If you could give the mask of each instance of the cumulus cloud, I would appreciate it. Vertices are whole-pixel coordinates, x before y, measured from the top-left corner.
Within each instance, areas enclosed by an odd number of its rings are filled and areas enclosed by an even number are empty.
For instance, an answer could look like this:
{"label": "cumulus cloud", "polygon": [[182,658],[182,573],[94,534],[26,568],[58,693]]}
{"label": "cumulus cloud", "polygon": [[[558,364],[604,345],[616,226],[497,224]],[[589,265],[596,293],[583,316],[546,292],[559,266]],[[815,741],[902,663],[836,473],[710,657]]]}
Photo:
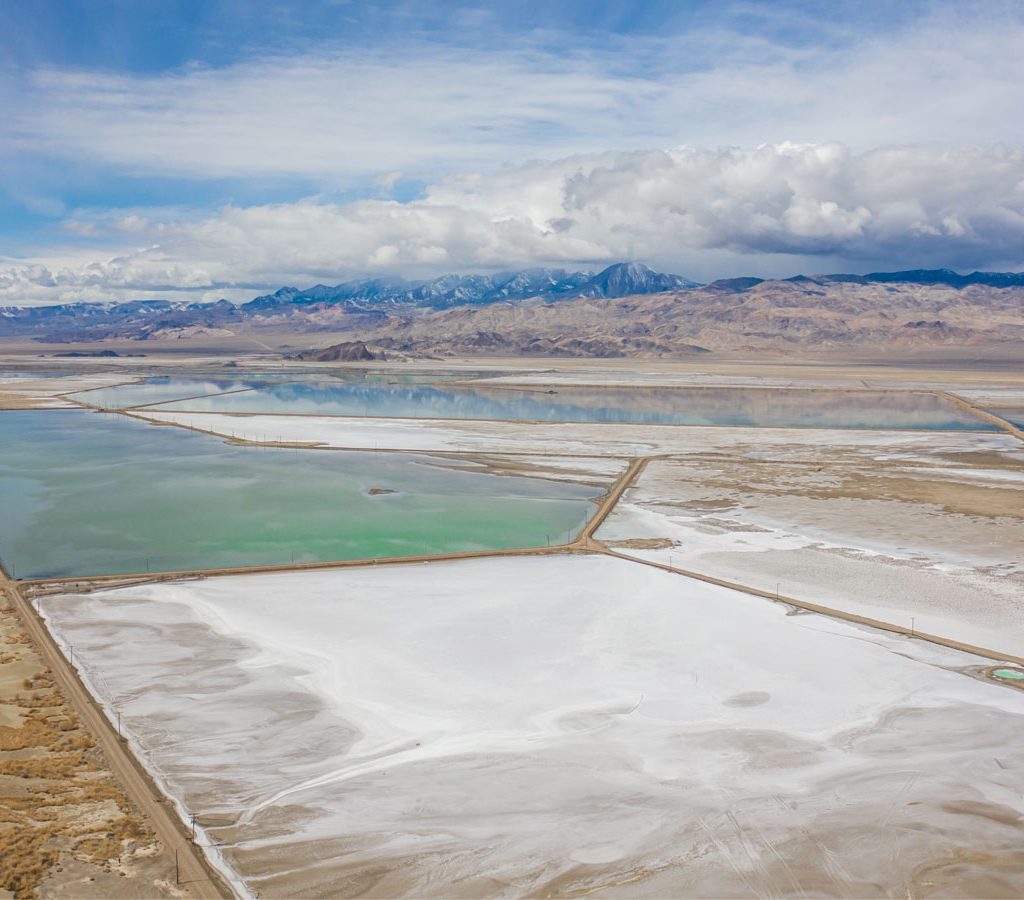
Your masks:
{"label": "cumulus cloud", "polygon": [[295,203],[226,208],[200,221],[150,219],[137,213],[90,225],[121,251],[102,259],[43,259],[0,267],[0,303],[51,302],[155,294],[240,297],[249,288],[330,281],[362,273],[400,273],[413,276],[538,264],[592,265],[637,258],[687,273],[703,257],[728,255],[755,274],[768,259],[833,260],[891,266],[1024,267],[1024,149],[998,146],[980,150],[906,146],[856,153],[838,143],[714,150],[689,147],[579,156],[442,179],[416,201],[364,200],[342,204],[306,200]]}
{"label": "cumulus cloud", "polygon": [[[51,246],[30,248],[33,232],[6,234],[25,259],[0,261],[0,304],[153,296],[242,299],[263,288],[387,272],[427,276],[440,272],[544,264],[595,266],[628,257],[704,279],[725,274],[939,265],[991,268],[1021,268],[1024,103],[1018,60],[1024,21],[1016,5],[985,0],[903,17],[886,31],[849,28],[838,21],[803,42],[785,7],[757,10],[781,20],[768,31],[702,19],[679,34],[607,37],[599,44],[567,34],[516,34],[475,47],[389,37],[357,49],[322,42],[215,67],[196,65],[148,74],[0,67],[0,188],[16,206],[65,223],[50,233]],[[178,187],[201,208],[73,211],[74,197],[52,197],[71,184],[130,203],[160,202]],[[295,202],[262,203],[268,195]]]}

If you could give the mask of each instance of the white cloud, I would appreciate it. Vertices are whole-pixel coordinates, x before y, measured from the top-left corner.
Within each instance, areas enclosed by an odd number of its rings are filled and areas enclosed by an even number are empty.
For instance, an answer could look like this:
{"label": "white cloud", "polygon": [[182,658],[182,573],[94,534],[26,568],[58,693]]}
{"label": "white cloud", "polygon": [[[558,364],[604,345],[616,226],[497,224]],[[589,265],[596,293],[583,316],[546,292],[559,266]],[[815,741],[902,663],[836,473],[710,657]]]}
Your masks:
{"label": "white cloud", "polygon": [[9,304],[161,294],[240,297],[256,287],[338,280],[354,274],[380,272],[421,275],[537,264],[599,264],[624,259],[641,259],[700,277],[711,277],[706,261],[730,260],[735,271],[762,272],[766,260],[783,258],[795,269],[841,258],[856,267],[937,265],[1024,268],[1024,148],[953,149],[938,147],[895,147],[856,153],[838,143],[717,150],[691,148],[580,156],[443,179],[412,203],[368,199],[341,205],[310,200],[295,203],[228,208],[200,221],[150,219],[136,212],[91,225],[123,249],[106,259],[91,259],[78,249],[73,258],[54,257],[0,267],[0,302]]}
{"label": "white cloud", "polygon": [[1019,49],[1024,43],[1022,18],[990,3],[932,16],[886,34],[838,33],[826,47],[793,47],[717,27],[660,38],[632,38],[599,50],[580,47],[553,50],[519,39],[500,45],[470,49],[423,43],[398,43],[372,49],[320,48],[302,55],[266,57],[222,68],[193,67],[150,77],[52,69],[25,74],[17,92],[5,90],[6,123],[0,138],[10,152],[54,157],[114,167],[118,172],[190,178],[303,177],[333,187],[371,180],[379,173],[401,171],[420,178],[542,157],[659,146],[754,146],[761,143],[840,141],[859,151],[882,145],[936,141],[949,145],[1024,143],[1024,93],[1020,89]]}
{"label": "white cloud", "polygon": [[28,152],[80,156],[127,172],[192,177],[299,176],[340,183],[375,173],[440,167],[488,158],[514,159],[587,141],[576,134],[586,116],[597,122],[615,113],[630,98],[651,89],[638,79],[604,77],[595,60],[521,51],[490,53],[418,47],[397,55],[331,52],[305,57],[272,58],[221,69],[197,68],[169,75],[138,77],[55,70],[34,73],[17,112],[16,146]]}
{"label": "white cloud", "polygon": [[[0,303],[34,303],[147,295],[244,298],[263,287],[336,280],[364,272],[399,272],[411,275],[534,264],[589,265],[633,257],[703,279],[726,274],[936,265],[1022,268],[1024,101],[1018,62],[1024,23],[1014,4],[959,3],[886,32],[847,31],[839,20],[811,46],[766,39],[802,28],[783,8],[751,7],[780,21],[759,37],[724,18],[675,36],[612,39],[600,50],[564,34],[513,38],[475,49],[386,39],[372,49],[319,45],[300,55],[269,55],[220,68],[198,66],[147,76],[71,70],[0,71],[0,150],[4,164],[0,181],[16,204],[49,217],[67,215],[56,246],[38,247],[29,259],[0,261]],[[168,193],[166,185],[226,178],[181,196],[253,196],[269,184],[277,197],[320,191],[316,197],[268,205],[66,212],[59,185],[115,185],[127,202]],[[401,204],[381,198],[424,183],[423,199]],[[323,199],[360,192],[375,198],[343,203]]]}

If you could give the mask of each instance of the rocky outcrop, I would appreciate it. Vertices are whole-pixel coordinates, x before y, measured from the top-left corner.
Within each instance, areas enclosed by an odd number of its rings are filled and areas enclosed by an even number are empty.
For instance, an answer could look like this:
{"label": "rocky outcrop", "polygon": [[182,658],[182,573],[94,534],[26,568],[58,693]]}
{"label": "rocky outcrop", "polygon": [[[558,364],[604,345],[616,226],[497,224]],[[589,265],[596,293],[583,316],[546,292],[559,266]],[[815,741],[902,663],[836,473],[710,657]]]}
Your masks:
{"label": "rocky outcrop", "polygon": [[385,353],[371,351],[364,342],[357,341],[343,342],[320,349],[312,349],[293,354],[290,358],[295,360],[329,362],[339,361],[346,362],[372,361],[385,359]]}

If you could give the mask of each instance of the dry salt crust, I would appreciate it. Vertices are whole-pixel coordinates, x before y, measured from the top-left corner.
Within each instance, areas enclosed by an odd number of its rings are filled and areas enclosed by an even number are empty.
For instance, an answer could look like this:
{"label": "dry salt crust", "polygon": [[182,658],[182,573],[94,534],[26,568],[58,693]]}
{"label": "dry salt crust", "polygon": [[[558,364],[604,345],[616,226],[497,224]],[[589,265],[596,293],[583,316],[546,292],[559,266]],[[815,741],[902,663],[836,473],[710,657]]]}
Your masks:
{"label": "dry salt crust", "polygon": [[[550,456],[524,456],[505,457],[497,456],[484,458],[484,463],[490,471],[512,474],[532,474],[547,480],[577,482],[583,482],[607,486],[624,472],[627,466],[626,461],[618,458],[561,458]],[[449,465],[457,461],[449,459]]]}
{"label": "dry salt crust", "polygon": [[[1017,656],[1024,656],[1024,519],[1020,515],[972,516],[923,500],[915,502],[887,497],[882,486],[877,498],[835,496],[829,489],[842,489],[845,479],[865,472],[877,479],[901,479],[927,487],[924,497],[943,487],[974,486],[1012,498],[1014,492],[1024,499],[1024,462],[1019,445],[1002,447],[1008,468],[982,469],[941,459],[943,466],[921,465],[930,458],[913,451],[875,453],[876,473],[847,448],[832,450],[833,463],[816,473],[797,466],[728,474],[719,460],[658,460],[651,462],[595,535],[619,552],[867,616]],[[781,464],[801,461],[780,456],[776,448],[756,451],[756,458]],[[641,541],[657,541],[664,546],[638,547]],[[978,445],[992,448],[990,439]]]}
{"label": "dry salt crust", "polygon": [[39,408],[79,408],[74,402],[64,399],[61,395],[67,393],[114,386],[132,379],[121,373],[94,373],[70,375],[61,377],[39,377],[5,378],[0,375],[0,408],[6,405],[22,408],[28,407]]}
{"label": "dry salt crust", "polygon": [[44,614],[101,701],[118,709],[138,755],[185,808],[195,811],[218,852],[260,896],[542,896],[598,891],[631,896],[1019,896],[1023,891],[1024,692],[978,679],[979,658],[814,615],[787,615],[787,607],[610,557],[559,556],[206,579],[42,599]]}
{"label": "dry salt crust", "polygon": [[132,414],[149,420],[203,430],[251,441],[277,441],[307,443],[340,448],[545,454],[560,456],[636,456],[700,453],[758,445],[805,455],[829,452],[834,447],[868,447],[895,454],[913,454],[922,459],[932,453],[963,452],[978,449],[1013,452],[1021,446],[1016,438],[998,433],[867,431],[844,429],[806,429],[574,423],[531,423],[507,421],[362,418],[352,417],[258,414],[245,415],[139,410]]}
{"label": "dry salt crust", "polygon": [[[572,369],[532,373],[519,371],[486,379],[489,384],[562,386],[579,385],[608,387],[617,386],[665,387],[700,387],[704,386],[723,387],[798,387],[806,383],[791,378],[759,375],[732,375],[702,372],[664,372],[605,369],[589,366],[585,369]],[[848,378],[814,378],[814,387],[848,387],[852,381],[858,387],[862,386],[860,380]]]}
{"label": "dry salt crust", "polygon": [[[789,595],[1016,655],[1024,655],[1024,526],[1020,518],[970,516],[951,512],[934,503],[836,496],[814,499],[800,494],[828,484],[829,473],[788,475],[791,490],[785,497],[731,490],[707,491],[701,486],[710,468],[724,460],[742,464],[745,459],[826,466],[845,455],[862,474],[904,477],[948,486],[967,485],[1024,490],[1024,450],[1019,440],[1007,434],[882,432],[815,429],[786,429],[374,419],[265,415],[243,416],[150,412],[145,418],[247,439],[310,442],[324,446],[485,453],[640,456],[672,453],[680,461],[651,461],[637,488],[626,493],[596,537],[613,542],[654,539],[673,541],[673,548],[619,548],[623,552],[769,590],[778,587]],[[550,457],[530,459],[533,466],[566,465],[587,472],[598,459],[566,461]],[[986,468],[974,462],[980,453],[1003,462]]]}
{"label": "dry salt crust", "polygon": [[966,397],[1010,397],[1008,404],[1024,398],[1024,389],[1019,380],[993,381],[992,376],[973,376],[966,372],[960,379],[941,372],[928,381],[865,368],[852,367],[848,372],[831,373],[797,368],[786,374],[766,374],[762,372],[750,372],[735,374],[693,371],[606,369],[589,365],[585,368],[570,368],[538,372],[518,371],[506,372],[486,380],[488,384],[563,386],[570,385],[640,387],[726,387],[872,390],[933,391],[946,389]]}
{"label": "dry salt crust", "polygon": [[[769,590],[781,585],[789,595],[906,625],[914,621],[921,630],[1024,656],[1024,583],[1021,579],[1024,537],[1020,518],[960,516],[932,503],[831,496],[824,498],[749,496],[738,490],[714,492],[715,506],[700,510],[702,477],[719,458],[829,464],[840,455],[852,455],[864,473],[914,478],[954,486],[961,484],[1008,489],[1024,488],[1024,448],[1008,434],[882,432],[814,429],[771,429],[375,419],[265,415],[241,416],[150,411],[145,418],[247,439],[310,442],[321,446],[486,453],[638,456],[671,453],[683,462],[652,461],[636,490],[628,492],[597,536],[605,540],[659,539],[674,541],[676,547],[622,552],[676,565]],[[599,461],[560,461],[532,459],[532,465],[566,465],[586,471]],[[1003,465],[985,468],[973,462],[979,453],[1003,459]],[[807,489],[821,486],[813,478],[802,474]]]}
{"label": "dry salt crust", "polygon": [[995,407],[1002,406],[1012,407],[1024,405],[1024,387],[1018,386],[1008,387],[987,386],[983,388],[973,388],[951,387],[952,392],[975,405],[985,407],[991,406]]}

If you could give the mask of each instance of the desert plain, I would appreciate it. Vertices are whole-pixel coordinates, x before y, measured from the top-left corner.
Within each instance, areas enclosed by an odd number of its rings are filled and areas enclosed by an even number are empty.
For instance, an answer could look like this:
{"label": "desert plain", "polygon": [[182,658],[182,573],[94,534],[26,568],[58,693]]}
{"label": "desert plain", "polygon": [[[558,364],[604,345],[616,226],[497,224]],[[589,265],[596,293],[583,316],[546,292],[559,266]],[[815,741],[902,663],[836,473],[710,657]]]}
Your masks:
{"label": "desert plain", "polygon": [[[264,383],[346,382],[362,370],[346,364],[294,364],[275,356],[178,354],[112,360],[9,359],[0,366],[0,404],[6,409],[84,410],[259,454],[282,448],[345,462],[350,451],[430,461],[440,469],[587,487],[595,497],[586,526],[537,545],[357,559],[15,580],[19,615],[37,617],[62,650],[66,668],[123,732],[122,752],[139,763],[185,827],[196,816],[196,849],[216,872],[205,884],[233,893],[268,896],[1018,896],[1024,889],[1024,761],[1017,738],[1024,723],[1024,598],[1021,435],[1008,414],[1024,393],[1024,376],[1013,364],[844,362],[446,360],[372,366],[385,382],[412,375],[455,397],[524,390],[539,402],[601,389],[620,421],[553,421],[396,415],[288,413]],[[653,391],[718,392],[706,425],[628,421]],[[208,385],[152,405],[112,406],[102,390],[171,376]],[[235,391],[252,391],[244,413],[216,407]],[[850,409],[896,408],[869,427]],[[823,408],[817,424],[799,415],[801,396]],[[723,425],[716,417],[741,414],[750,421]],[[384,483],[372,501],[392,502]]]}

